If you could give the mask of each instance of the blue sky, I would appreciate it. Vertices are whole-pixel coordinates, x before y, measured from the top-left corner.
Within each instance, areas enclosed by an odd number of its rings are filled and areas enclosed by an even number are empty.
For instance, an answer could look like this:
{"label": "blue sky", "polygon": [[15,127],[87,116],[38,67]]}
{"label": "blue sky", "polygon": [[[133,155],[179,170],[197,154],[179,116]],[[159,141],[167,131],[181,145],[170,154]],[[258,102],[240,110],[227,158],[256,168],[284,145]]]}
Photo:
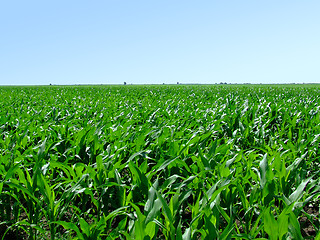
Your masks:
{"label": "blue sky", "polygon": [[0,85],[94,84],[120,84],[124,82],[136,84],[189,83],[217,83],[221,82],[234,83],[320,83],[320,0],[270,0],[266,1],[232,0],[227,1],[217,0],[205,1],[183,0],[98,0],[94,1],[80,0],[29,1],[19,0],[0,2]]}

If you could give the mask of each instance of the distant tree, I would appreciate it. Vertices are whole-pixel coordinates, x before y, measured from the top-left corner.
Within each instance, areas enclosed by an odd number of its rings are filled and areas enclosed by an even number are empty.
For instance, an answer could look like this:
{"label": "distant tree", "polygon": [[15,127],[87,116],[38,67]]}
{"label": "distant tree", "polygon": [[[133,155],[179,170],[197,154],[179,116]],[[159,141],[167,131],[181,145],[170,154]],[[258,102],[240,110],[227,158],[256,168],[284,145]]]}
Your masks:
{"label": "distant tree", "polygon": [[124,82],[124,86],[125,85],[128,83]]}
{"label": "distant tree", "polygon": [[177,85],[179,85],[179,82],[177,82]]}

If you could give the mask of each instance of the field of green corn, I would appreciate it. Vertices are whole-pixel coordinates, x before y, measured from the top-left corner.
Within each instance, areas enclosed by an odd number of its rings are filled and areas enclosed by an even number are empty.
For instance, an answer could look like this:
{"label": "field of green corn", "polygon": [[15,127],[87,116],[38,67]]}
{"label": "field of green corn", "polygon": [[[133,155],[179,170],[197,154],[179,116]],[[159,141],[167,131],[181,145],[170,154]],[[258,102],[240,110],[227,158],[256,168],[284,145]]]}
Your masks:
{"label": "field of green corn", "polygon": [[0,87],[0,236],[4,239],[137,239],[145,240],[164,239],[320,239],[319,205],[320,185],[319,161],[320,153],[320,86],[314,85],[285,86],[249,85],[178,85],[128,86],[50,86],[28,87]]}

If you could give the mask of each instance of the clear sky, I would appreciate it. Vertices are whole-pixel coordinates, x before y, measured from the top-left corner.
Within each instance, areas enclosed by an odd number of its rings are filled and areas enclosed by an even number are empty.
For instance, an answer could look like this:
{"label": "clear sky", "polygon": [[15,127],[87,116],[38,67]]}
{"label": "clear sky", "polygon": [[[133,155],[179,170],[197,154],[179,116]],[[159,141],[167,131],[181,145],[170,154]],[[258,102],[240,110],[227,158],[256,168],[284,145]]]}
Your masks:
{"label": "clear sky", "polygon": [[227,0],[112,0],[45,0],[11,0],[0,2],[0,85],[92,84],[120,84],[124,82],[136,84],[187,83],[217,83],[221,82],[236,83],[320,83],[320,0]]}

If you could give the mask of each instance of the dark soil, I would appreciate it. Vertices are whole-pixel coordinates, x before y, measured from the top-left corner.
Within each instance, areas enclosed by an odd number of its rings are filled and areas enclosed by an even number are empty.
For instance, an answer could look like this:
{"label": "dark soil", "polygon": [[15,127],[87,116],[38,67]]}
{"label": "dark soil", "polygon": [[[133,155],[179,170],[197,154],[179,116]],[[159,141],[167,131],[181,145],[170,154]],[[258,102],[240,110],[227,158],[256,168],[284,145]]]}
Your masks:
{"label": "dark soil", "polygon": [[304,216],[299,219],[299,221],[301,228],[302,236],[306,238],[312,239],[316,236],[317,232],[314,227],[313,224],[317,226],[319,226],[319,222],[317,219],[319,215],[319,206],[315,205],[309,205],[304,208],[305,213]]}

